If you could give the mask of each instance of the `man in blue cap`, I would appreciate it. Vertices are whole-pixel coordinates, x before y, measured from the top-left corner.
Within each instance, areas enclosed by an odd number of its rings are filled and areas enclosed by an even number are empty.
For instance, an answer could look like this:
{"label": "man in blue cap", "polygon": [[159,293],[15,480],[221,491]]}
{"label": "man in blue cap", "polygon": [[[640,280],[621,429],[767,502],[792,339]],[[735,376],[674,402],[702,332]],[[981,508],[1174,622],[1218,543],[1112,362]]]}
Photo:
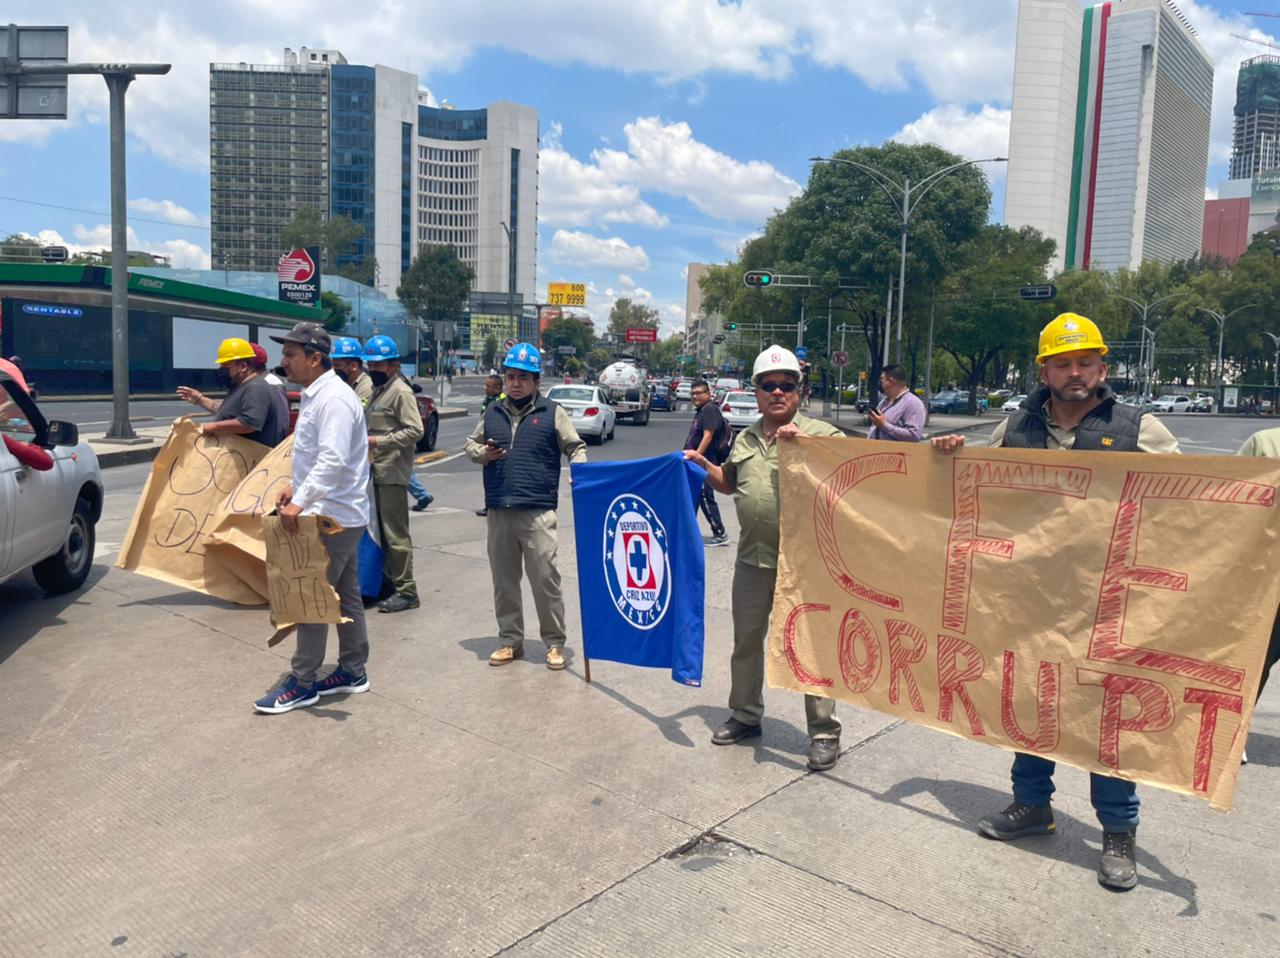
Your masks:
{"label": "man in blue cap", "polygon": [[483,464],[488,546],[500,646],[489,658],[490,665],[503,666],[523,655],[524,626],[521,587],[521,563],[530,580],[549,669],[562,670],[565,666],[564,603],[556,560],[557,545],[556,522],[561,456],[572,462],[586,462],[585,444],[578,434],[567,411],[538,392],[542,362],[539,350],[529,343],[518,343],[507,352],[503,362],[505,395],[490,405],[466,443],[466,453],[473,462]]}
{"label": "man in blue cap", "polygon": [[364,360],[374,387],[366,412],[372,470],[384,561],[384,574],[396,591],[379,605],[379,612],[394,613],[418,607],[420,603],[412,563],[412,544],[409,532],[408,488],[416,445],[423,434],[423,425],[412,390],[401,374],[398,345],[388,335],[374,335],[365,344]]}

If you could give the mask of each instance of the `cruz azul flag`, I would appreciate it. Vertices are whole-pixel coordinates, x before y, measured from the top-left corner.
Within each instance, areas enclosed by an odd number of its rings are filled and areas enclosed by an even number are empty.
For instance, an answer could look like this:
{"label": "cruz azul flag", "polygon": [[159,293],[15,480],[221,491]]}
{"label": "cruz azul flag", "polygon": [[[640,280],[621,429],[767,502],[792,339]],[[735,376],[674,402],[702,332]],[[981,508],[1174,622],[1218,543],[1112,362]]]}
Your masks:
{"label": "cruz azul flag", "polygon": [[701,685],[704,637],[705,555],[694,503],[705,477],[704,469],[685,461],[679,452],[658,457],[628,461],[572,465],[573,497],[581,616],[585,657],[656,668],[669,668],[675,681],[694,686]]}

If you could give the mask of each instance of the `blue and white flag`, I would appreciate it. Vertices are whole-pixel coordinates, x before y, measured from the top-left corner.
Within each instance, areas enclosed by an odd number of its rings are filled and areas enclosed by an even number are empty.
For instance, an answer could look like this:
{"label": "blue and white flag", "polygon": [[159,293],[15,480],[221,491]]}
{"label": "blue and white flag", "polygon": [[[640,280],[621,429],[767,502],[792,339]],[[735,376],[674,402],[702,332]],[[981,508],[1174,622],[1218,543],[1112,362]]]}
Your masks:
{"label": "blue and white flag", "polygon": [[706,473],[677,452],[648,459],[572,465],[573,495],[581,615],[585,657],[656,668],[669,668],[675,681],[694,686],[701,685],[704,639],[705,555],[694,503]]}

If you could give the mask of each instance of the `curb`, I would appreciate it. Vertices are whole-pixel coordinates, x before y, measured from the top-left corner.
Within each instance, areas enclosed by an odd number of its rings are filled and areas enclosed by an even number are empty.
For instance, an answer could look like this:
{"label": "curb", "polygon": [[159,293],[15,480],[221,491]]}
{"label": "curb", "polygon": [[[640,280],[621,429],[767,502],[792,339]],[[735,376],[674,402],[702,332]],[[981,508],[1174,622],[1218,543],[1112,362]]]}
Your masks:
{"label": "curb", "polygon": [[153,442],[145,445],[139,445],[99,452],[95,450],[100,468],[104,469],[153,461],[162,447],[162,443]]}
{"label": "curb", "polygon": [[466,409],[458,407],[437,407],[436,411],[438,418],[442,419],[461,418],[468,416],[469,414]]}

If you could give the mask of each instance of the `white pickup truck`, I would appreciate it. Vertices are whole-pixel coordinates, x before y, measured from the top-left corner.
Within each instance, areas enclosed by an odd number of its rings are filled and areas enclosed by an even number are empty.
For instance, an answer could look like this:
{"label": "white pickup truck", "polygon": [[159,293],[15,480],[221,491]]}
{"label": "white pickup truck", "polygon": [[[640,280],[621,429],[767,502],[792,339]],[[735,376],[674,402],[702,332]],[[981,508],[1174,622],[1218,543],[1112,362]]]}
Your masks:
{"label": "white pickup truck", "polygon": [[31,567],[38,585],[52,595],[76,590],[85,582],[92,565],[95,543],[95,525],[101,515],[104,492],[97,457],[87,443],[81,443],[74,423],[46,421],[35,403],[20,385],[0,370],[0,433],[10,441],[0,441],[0,584]]}

